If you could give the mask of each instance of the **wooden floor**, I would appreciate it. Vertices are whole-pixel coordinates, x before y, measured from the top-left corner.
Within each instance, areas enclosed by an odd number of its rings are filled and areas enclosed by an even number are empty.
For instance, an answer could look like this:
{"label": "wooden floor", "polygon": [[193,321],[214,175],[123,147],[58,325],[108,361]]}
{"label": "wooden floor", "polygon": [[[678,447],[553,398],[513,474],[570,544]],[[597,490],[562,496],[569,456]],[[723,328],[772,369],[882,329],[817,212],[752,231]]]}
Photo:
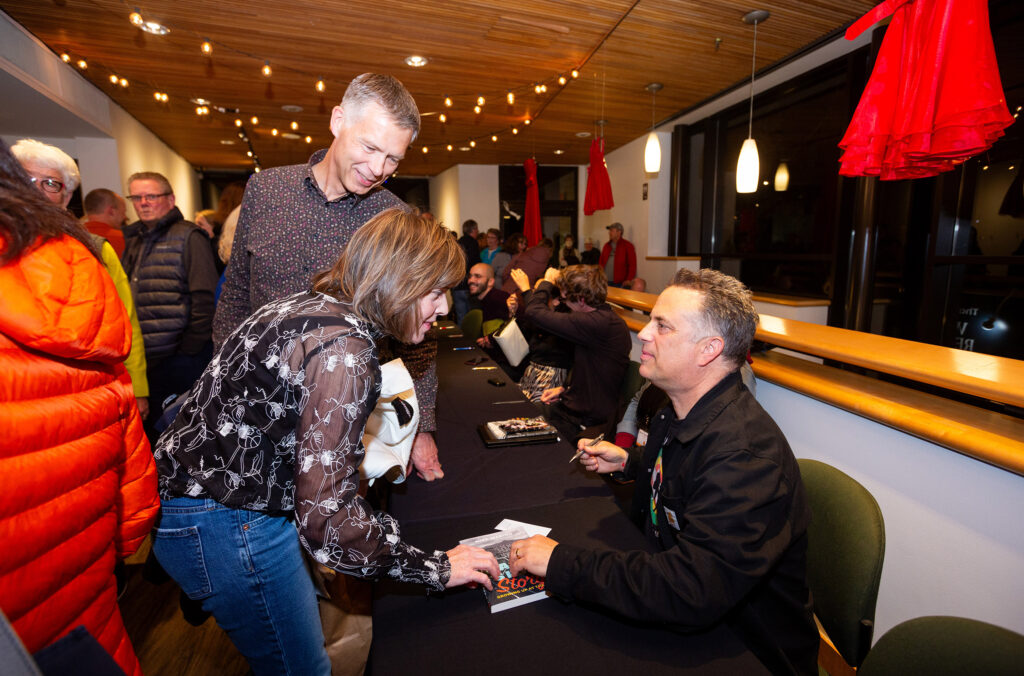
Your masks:
{"label": "wooden floor", "polygon": [[198,628],[185,622],[179,607],[179,588],[172,580],[157,586],[142,578],[142,567],[149,541],[128,561],[128,586],[119,601],[124,622],[144,673],[148,676],[243,676],[249,673],[248,665],[224,633],[211,618]]}

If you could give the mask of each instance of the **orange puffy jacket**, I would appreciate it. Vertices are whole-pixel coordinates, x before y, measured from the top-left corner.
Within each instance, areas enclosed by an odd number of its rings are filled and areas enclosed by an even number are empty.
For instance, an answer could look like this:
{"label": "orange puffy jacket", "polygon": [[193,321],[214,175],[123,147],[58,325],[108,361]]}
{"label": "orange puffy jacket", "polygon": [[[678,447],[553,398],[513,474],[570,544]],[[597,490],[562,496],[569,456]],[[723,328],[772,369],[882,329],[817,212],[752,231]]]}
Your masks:
{"label": "orange puffy jacket", "polygon": [[80,242],[61,236],[30,249],[0,269],[0,552],[0,605],[29,651],[35,652],[83,624],[128,675],[142,674],[117,607],[114,560],[133,554],[147,534],[159,508],[155,466],[142,426],[129,377],[121,363],[130,349],[131,329],[122,303],[102,265]]}

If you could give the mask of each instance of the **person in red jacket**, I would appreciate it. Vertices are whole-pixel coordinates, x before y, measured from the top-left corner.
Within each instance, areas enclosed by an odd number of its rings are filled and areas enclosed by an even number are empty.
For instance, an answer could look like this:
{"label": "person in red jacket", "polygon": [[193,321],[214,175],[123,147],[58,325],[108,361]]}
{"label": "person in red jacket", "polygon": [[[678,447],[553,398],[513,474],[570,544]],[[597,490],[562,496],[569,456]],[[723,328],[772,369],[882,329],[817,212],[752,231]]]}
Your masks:
{"label": "person in red jacket", "polygon": [[122,364],[131,346],[131,329],[125,309],[87,234],[74,219],[35,190],[20,165],[0,141],[0,541],[0,606],[29,652],[38,652],[82,624],[129,676],[142,673],[126,633],[116,601],[115,560],[133,554],[147,534],[159,510],[154,462],[143,431],[130,380]]}
{"label": "person in red jacket", "polygon": [[604,270],[609,286],[622,287],[636,277],[637,267],[635,249],[631,242],[623,238],[623,226],[617,222],[606,227],[609,232],[609,240],[603,247],[599,261],[599,266]]}

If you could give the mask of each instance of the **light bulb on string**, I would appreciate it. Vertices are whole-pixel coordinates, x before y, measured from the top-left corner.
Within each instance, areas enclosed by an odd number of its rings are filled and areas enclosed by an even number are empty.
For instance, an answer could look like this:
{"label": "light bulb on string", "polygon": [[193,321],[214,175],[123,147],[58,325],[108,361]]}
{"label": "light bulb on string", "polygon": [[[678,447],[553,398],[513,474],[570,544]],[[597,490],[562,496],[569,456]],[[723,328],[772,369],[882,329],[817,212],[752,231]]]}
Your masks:
{"label": "light bulb on string", "polygon": [[312,137],[307,135],[304,140],[308,144],[312,143]]}
{"label": "light bulb on string", "polygon": [[250,120],[251,124],[255,126],[259,124],[259,119],[256,115],[252,116]]}
{"label": "light bulb on string", "polygon": [[237,119],[237,117],[234,121],[235,126],[237,127],[241,127],[243,123],[244,122],[240,119]]}
{"label": "light bulb on string", "polygon": [[204,40],[201,44],[201,53],[208,57],[212,55],[212,45],[208,40]]}
{"label": "light bulb on string", "polygon": [[453,150],[453,146],[450,144],[449,143],[446,147],[447,151],[451,152]]}
{"label": "light bulb on string", "polygon": [[144,24],[144,19],[136,7],[135,11],[131,12],[129,16],[129,20],[131,24],[140,27]]}
{"label": "light bulb on string", "polygon": [[319,93],[323,93],[325,90],[325,82],[320,78],[315,84],[315,90]]}
{"label": "light bulb on string", "polygon": [[78,65],[79,69],[84,70],[88,68],[88,65],[85,59],[79,59],[77,62],[77,67]]}
{"label": "light bulb on string", "polygon": [[119,83],[122,88],[127,88],[129,85],[128,79],[124,78],[120,78]]}
{"label": "light bulb on string", "polygon": [[444,105],[447,107],[452,107],[453,103],[452,99],[448,96],[446,95],[444,99]]}
{"label": "light bulb on string", "polygon": [[265,61],[262,69],[262,73],[264,77],[270,77],[272,74],[272,70],[269,61]]}
{"label": "light bulb on string", "polygon": [[519,132],[517,128],[515,127],[514,126],[511,130],[513,135],[517,135]]}
{"label": "light bulb on string", "polygon": [[515,96],[514,94],[510,89],[507,93],[507,101],[509,105],[513,105],[515,101]]}
{"label": "light bulb on string", "polygon": [[471,148],[475,148],[476,144],[475,140],[471,140],[469,144]]}
{"label": "light bulb on string", "polygon": [[279,133],[277,128],[272,128],[271,133],[271,135],[275,137],[278,136]]}
{"label": "light bulb on string", "polygon": [[575,79],[579,77],[579,71],[575,69],[573,69],[570,74],[573,79]]}
{"label": "light bulb on string", "polygon": [[484,106],[485,104],[485,98],[482,96],[478,96],[477,101],[477,106]]}
{"label": "light bulb on string", "polygon": [[110,82],[113,84],[117,84],[119,80],[118,76],[112,73],[109,77]]}
{"label": "light bulb on string", "polygon": [[492,135],[491,138],[492,142],[497,142],[498,138],[497,135]]}
{"label": "light bulb on string", "polygon": [[475,114],[480,114],[482,110],[482,109],[480,105],[476,105],[473,110]]}
{"label": "light bulb on string", "polygon": [[68,63],[70,63],[71,60],[71,56],[67,53],[65,52],[60,55],[63,62]]}
{"label": "light bulb on string", "polygon": [[558,81],[559,86],[564,86],[567,82],[567,80],[565,76],[559,76]]}
{"label": "light bulb on string", "polygon": [[428,152],[428,148],[427,146],[423,146],[422,148],[422,152],[423,154],[427,154]]}
{"label": "light bulb on string", "polygon": [[447,116],[443,113],[441,113],[438,118],[440,123],[445,124],[447,121]]}

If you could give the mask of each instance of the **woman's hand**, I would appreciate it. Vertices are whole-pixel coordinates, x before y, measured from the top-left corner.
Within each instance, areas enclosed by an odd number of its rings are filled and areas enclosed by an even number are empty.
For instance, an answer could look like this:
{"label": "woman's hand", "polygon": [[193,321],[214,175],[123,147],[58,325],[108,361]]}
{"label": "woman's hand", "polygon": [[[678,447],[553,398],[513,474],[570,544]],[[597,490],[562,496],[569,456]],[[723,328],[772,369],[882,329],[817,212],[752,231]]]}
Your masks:
{"label": "woman's hand", "polygon": [[611,442],[603,441],[594,446],[587,446],[593,440],[582,438],[578,442],[578,450],[584,451],[579,461],[587,470],[603,474],[622,470],[628,457],[628,452]]}
{"label": "woman's hand", "polygon": [[451,569],[449,580],[445,586],[449,588],[469,583],[476,583],[481,584],[490,591],[493,587],[491,580],[498,580],[500,576],[498,564],[494,556],[489,552],[480,548],[464,545],[460,545],[446,552],[448,557]]}
{"label": "woman's hand", "polygon": [[513,577],[517,575],[524,570],[537,577],[546,577],[548,565],[552,551],[559,544],[555,541],[542,535],[535,535],[527,539],[513,542],[510,548],[510,569]]}
{"label": "woman's hand", "polygon": [[518,299],[517,294],[513,293],[508,296],[506,303],[509,313],[510,317],[516,314],[518,306]]}
{"label": "woman's hand", "polygon": [[510,272],[510,276],[512,280],[520,290],[522,292],[526,292],[530,290],[529,279],[528,275],[524,271],[519,268],[513,268]]}
{"label": "woman's hand", "polygon": [[541,403],[547,404],[551,404],[559,400],[560,396],[564,391],[566,387],[555,387],[553,388],[549,388],[544,390],[541,395]]}
{"label": "woman's hand", "polygon": [[195,225],[204,232],[208,238],[213,239],[214,237],[214,228],[207,220],[205,216],[199,216],[196,218]]}

